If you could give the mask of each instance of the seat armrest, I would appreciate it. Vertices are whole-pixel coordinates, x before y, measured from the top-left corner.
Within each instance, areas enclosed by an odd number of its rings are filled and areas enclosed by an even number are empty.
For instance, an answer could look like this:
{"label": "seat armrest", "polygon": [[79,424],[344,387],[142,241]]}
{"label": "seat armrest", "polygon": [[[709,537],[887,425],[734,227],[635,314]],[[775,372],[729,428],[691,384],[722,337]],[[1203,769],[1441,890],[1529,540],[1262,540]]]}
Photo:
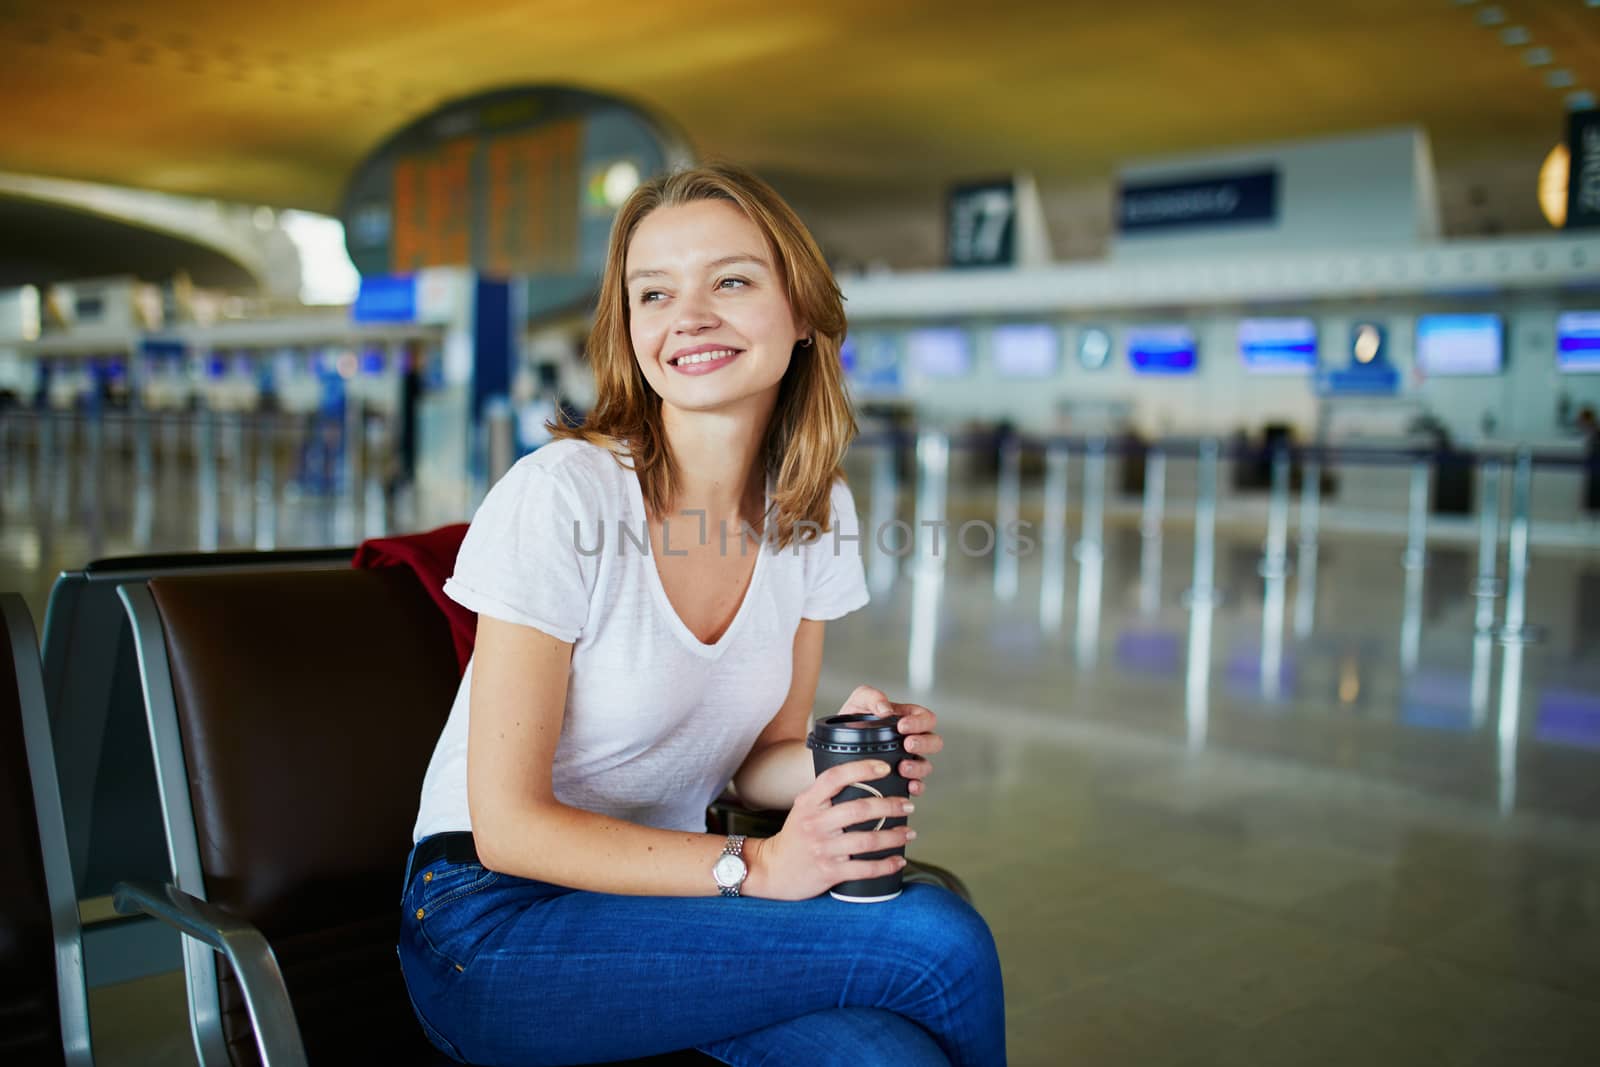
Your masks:
{"label": "seat armrest", "polygon": [[118,882],[113,889],[113,904],[118,915],[149,915],[224,954],[239,981],[264,1067],[306,1067],[307,1061],[302,1039],[280,968],[266,939],[252,924],[169,884]]}
{"label": "seat armrest", "polygon": [[776,835],[782,828],[788,812],[754,810],[747,807],[730,791],[725,791],[708,806],[709,828],[716,832],[757,837],[768,837]]}

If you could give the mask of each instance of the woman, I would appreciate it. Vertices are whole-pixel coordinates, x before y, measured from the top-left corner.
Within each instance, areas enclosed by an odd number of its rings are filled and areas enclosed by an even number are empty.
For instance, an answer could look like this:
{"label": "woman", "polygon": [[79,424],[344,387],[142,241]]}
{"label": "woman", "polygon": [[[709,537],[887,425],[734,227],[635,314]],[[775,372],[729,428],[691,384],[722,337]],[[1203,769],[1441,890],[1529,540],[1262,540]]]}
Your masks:
{"label": "woman", "polygon": [[[600,396],[590,419],[519,462],[492,490],[474,518],[446,592],[479,614],[477,646],[427,773],[405,889],[400,959],[419,1019],[439,1049],[476,1064],[539,1065],[617,1060],[694,1047],[729,1064],[1004,1064],[1003,1005],[997,957],[985,922],[953,893],[916,883],[891,902],[863,906],[829,898],[830,886],[899,869],[903,859],[850,860],[851,855],[898,847],[916,835],[909,828],[845,833],[845,826],[908,813],[910,800],[873,797],[831,806],[844,786],[884,776],[888,765],[860,760],[815,776],[804,740],[812,717],[826,622],[866,603],[853,500],[837,469],[854,429],[837,359],[845,328],[840,293],[805,226],[765,183],[722,164],[674,174],[640,187],[618,213],[590,347]],[[913,759],[900,764],[916,797],[941,742],[933,712],[861,686],[843,709],[896,715]],[[754,809],[791,809],[780,833],[764,841],[706,834],[705,807],[729,781]]]}

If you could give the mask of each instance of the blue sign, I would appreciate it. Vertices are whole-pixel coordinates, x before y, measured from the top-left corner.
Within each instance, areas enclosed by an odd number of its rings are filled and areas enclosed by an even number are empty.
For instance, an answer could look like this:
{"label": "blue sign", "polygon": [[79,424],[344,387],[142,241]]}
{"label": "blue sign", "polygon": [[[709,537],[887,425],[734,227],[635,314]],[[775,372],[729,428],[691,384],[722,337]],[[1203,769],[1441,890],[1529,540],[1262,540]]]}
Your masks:
{"label": "blue sign", "polygon": [[1309,374],[1317,365],[1317,331],[1315,322],[1309,318],[1263,318],[1241,320],[1238,329],[1238,338],[1241,357],[1247,370],[1253,373],[1270,374]]}
{"label": "blue sign", "polygon": [[1197,348],[1193,332],[1189,328],[1181,326],[1155,326],[1129,329],[1126,336],[1127,351],[1133,372],[1140,374],[1165,375],[1186,375],[1194,372],[1197,364]]}
{"label": "blue sign", "polygon": [[1557,329],[1557,357],[1559,370],[1566,373],[1600,373],[1600,313],[1586,312],[1572,312],[1559,315]]}
{"label": "blue sign", "polygon": [[351,312],[352,320],[359,323],[411,323],[415,321],[417,312],[416,288],[414,275],[364,275],[361,278],[359,291]]}
{"label": "blue sign", "polygon": [[1252,223],[1271,223],[1278,215],[1278,176],[1276,170],[1268,169],[1255,172],[1206,178],[1145,184],[1124,184],[1119,191],[1118,229],[1125,234]]}

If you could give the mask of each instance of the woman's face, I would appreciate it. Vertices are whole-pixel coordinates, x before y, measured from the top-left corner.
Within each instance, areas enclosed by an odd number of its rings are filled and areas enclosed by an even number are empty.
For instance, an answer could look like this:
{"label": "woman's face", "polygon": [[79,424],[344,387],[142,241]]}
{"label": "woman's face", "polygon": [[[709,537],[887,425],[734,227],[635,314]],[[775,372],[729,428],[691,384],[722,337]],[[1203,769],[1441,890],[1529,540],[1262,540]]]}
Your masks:
{"label": "woman's face", "polygon": [[632,346],[645,378],[666,403],[686,411],[732,411],[759,400],[769,412],[795,345],[806,333],[795,321],[778,267],[760,229],[733,204],[720,200],[706,200],[655,210],[638,223],[627,250],[624,273]]}

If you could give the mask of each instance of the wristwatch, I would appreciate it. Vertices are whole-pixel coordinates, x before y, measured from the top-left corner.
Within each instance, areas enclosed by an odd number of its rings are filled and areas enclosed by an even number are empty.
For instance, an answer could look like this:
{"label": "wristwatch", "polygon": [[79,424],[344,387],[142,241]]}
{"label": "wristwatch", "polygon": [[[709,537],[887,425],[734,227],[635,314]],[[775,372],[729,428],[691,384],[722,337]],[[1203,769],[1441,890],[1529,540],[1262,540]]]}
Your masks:
{"label": "wristwatch", "polygon": [[730,835],[727,840],[723,852],[714,864],[712,874],[721,894],[725,897],[740,897],[740,888],[750,872],[742,856],[745,835]]}

